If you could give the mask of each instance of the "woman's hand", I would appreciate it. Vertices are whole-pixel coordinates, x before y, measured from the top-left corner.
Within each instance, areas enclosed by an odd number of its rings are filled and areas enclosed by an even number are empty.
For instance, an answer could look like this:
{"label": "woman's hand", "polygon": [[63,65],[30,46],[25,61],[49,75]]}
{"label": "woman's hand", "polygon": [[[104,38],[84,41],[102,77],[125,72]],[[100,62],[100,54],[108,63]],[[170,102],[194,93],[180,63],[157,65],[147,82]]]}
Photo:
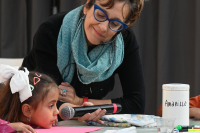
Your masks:
{"label": "woman's hand", "polygon": [[[69,103],[76,105],[81,105],[83,101],[81,97],[80,99],[76,94],[75,89],[67,82],[61,83],[58,88],[59,88],[59,94],[60,94],[58,99],[61,101]],[[63,95],[63,91],[61,90],[66,90],[66,95]]]}
{"label": "woman's hand", "polygon": [[30,132],[34,133],[37,133],[37,131],[35,131],[32,127],[21,122],[17,122],[15,123],[11,123],[7,124],[9,125],[17,131],[21,132],[32,133]]}
{"label": "woman's hand", "polygon": [[[86,122],[91,121],[95,121],[101,124],[103,124],[103,121],[99,120],[104,114],[105,116],[106,110],[105,109],[103,110],[100,109],[96,110],[96,111],[92,113],[88,113],[83,116],[78,118],[78,121],[82,122],[85,121]],[[93,103],[89,102],[85,102],[84,104],[83,102],[83,106],[93,106]]]}
{"label": "woman's hand", "polygon": [[[82,122],[84,121],[86,122],[91,121],[95,121],[101,124],[103,124],[103,121],[99,120],[104,114],[105,116],[106,110],[104,109],[105,110],[101,110],[99,109],[92,113],[88,113],[81,117],[78,117],[78,120],[78,121]],[[59,114],[62,119],[61,114],[61,112],[62,108],[66,106],[75,107],[80,107],[80,105],[75,105],[68,103],[63,103],[59,108],[59,112],[60,112]],[[93,106],[93,103],[90,102],[86,102],[82,105],[85,106]],[[76,119],[77,119],[77,117],[75,117],[71,119],[75,119],[74,118]]]}

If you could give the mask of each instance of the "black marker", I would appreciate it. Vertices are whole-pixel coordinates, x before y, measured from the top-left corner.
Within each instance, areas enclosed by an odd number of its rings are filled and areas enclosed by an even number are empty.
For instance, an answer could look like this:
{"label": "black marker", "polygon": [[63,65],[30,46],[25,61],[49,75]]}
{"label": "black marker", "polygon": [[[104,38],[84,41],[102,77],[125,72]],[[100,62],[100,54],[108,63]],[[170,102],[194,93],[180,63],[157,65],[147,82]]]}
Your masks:
{"label": "black marker", "polygon": [[194,126],[177,126],[176,129],[180,130],[178,131],[185,129],[193,129]]}
{"label": "black marker", "polygon": [[182,130],[177,130],[180,132],[188,132],[188,129],[180,129]]}

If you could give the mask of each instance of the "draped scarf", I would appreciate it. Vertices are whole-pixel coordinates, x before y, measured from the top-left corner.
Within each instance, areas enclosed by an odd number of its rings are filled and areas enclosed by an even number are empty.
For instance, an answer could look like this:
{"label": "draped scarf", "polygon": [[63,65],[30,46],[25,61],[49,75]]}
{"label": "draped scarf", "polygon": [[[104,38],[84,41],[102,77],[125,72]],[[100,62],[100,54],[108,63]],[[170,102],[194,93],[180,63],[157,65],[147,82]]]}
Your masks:
{"label": "draped scarf", "polygon": [[[122,63],[124,55],[124,42],[121,33],[118,34],[113,42],[109,44],[98,45],[94,48],[88,53],[88,48],[85,35],[84,28],[84,21],[85,15],[80,20],[80,15],[83,10],[84,4],[65,15],[64,19],[59,32],[57,43],[57,65],[59,70],[62,75],[63,81],[71,83],[75,70],[77,68],[77,75],[80,81],[84,84],[89,84],[93,82],[99,82],[104,80],[110,77],[113,73],[119,66]],[[110,39],[107,43],[111,42]]]}

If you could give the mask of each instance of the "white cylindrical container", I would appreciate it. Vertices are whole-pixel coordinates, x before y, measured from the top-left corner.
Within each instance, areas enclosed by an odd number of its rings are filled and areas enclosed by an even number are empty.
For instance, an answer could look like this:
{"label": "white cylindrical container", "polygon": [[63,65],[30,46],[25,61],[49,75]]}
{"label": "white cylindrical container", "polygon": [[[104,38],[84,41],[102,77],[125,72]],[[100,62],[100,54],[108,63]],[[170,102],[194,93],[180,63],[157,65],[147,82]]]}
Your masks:
{"label": "white cylindrical container", "polygon": [[162,100],[162,117],[175,118],[176,118],[175,123],[174,125],[177,126],[179,125],[184,126],[189,126],[189,90],[190,86],[187,84],[180,84],[177,83],[173,84],[163,84],[162,89],[163,89]]}

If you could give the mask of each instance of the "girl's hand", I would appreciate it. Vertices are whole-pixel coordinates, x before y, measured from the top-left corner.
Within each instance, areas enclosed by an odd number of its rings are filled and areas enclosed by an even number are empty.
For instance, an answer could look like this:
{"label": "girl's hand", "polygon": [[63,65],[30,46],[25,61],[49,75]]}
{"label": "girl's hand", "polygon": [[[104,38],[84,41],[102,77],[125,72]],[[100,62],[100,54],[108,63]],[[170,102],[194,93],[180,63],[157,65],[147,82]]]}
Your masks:
{"label": "girl's hand", "polygon": [[[91,121],[95,121],[101,124],[103,124],[103,120],[102,122],[100,119],[104,114],[105,116],[106,110],[105,109],[103,110],[100,109],[96,110],[96,111],[92,113],[88,113],[83,116],[78,118],[78,121],[82,122],[85,121],[86,122]],[[83,106],[93,106],[93,103],[89,102],[85,102],[84,104],[83,102]]]}
{"label": "girl's hand", "polygon": [[[61,101],[69,103],[76,105],[81,105],[82,103],[82,98],[79,98],[76,94],[75,89],[67,82],[61,83],[58,88],[59,88],[59,98],[57,98]],[[66,95],[63,95],[63,91],[61,90],[66,90]]]}
{"label": "girl's hand", "polygon": [[37,131],[35,131],[32,127],[21,122],[17,122],[15,123],[11,123],[7,124],[9,125],[17,131],[21,132],[32,133],[30,132],[34,133],[37,133]]}

